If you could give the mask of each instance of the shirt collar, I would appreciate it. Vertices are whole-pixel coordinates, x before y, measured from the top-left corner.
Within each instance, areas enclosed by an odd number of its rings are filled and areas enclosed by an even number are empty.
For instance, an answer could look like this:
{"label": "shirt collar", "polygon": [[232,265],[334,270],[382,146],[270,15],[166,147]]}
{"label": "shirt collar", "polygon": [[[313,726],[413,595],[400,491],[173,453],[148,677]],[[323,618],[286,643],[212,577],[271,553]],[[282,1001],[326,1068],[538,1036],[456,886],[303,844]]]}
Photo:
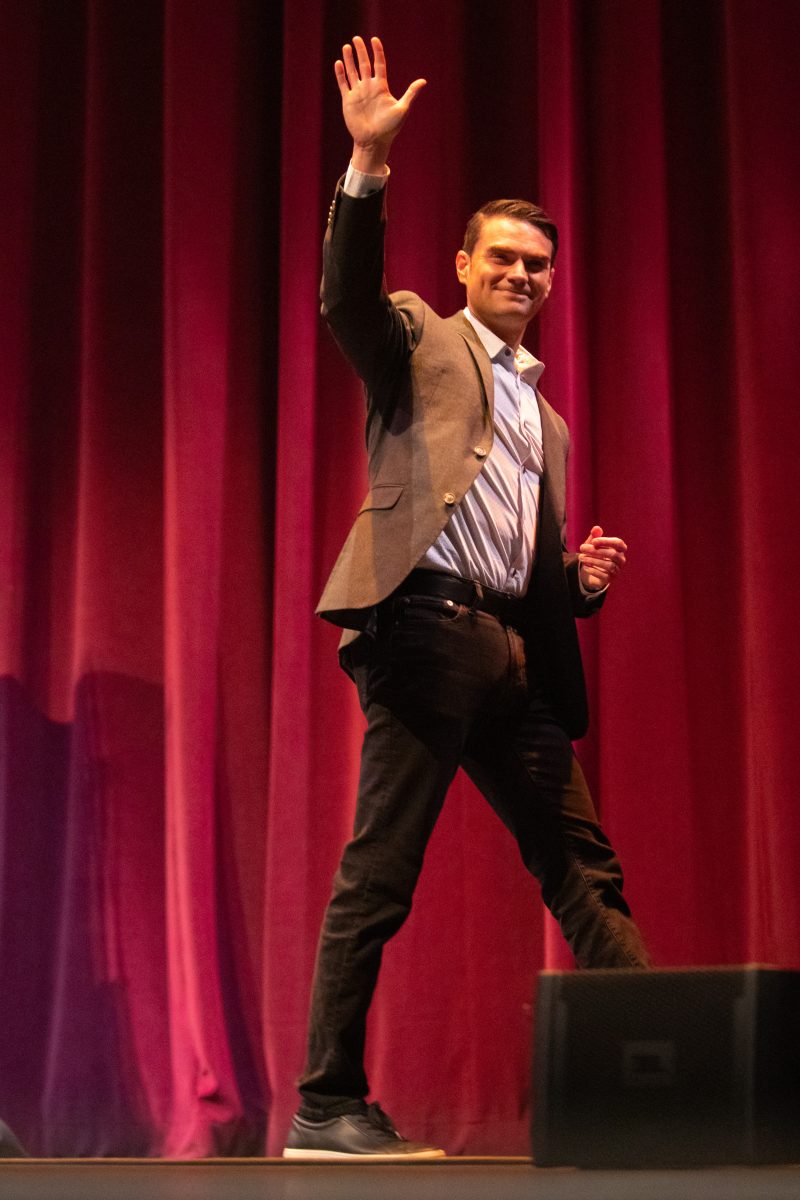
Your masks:
{"label": "shirt collar", "polygon": [[[496,360],[503,350],[510,349],[502,339],[482,323],[466,306],[462,313],[473,327],[489,357],[492,361]],[[517,371],[530,385],[535,388],[544,369],[544,364],[521,345],[515,354],[514,359]]]}

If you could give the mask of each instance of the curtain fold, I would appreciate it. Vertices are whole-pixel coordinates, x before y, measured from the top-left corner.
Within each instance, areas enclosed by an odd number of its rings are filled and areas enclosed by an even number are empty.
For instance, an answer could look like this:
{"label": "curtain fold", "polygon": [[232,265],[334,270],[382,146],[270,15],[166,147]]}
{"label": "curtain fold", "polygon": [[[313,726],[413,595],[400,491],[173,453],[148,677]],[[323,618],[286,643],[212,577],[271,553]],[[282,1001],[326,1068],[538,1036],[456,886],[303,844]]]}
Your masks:
{"label": "curtain fold", "polygon": [[[542,390],[571,426],[570,541],[576,547],[595,521],[630,542],[630,563],[599,619],[581,629],[593,711],[592,732],[578,747],[607,828],[624,861],[629,898],[660,965],[759,960],[800,969],[800,902],[793,878],[800,828],[792,791],[797,656],[794,480],[797,451],[796,220],[800,150],[794,129],[800,8],[745,0],[524,0],[502,8],[474,3],[228,3],[145,0],[129,11],[93,0],[48,7],[32,1],[0,10],[2,318],[0,322],[0,1109],[35,1154],[279,1153],[296,1098],[316,937],[339,853],[352,822],[362,721],[353,688],[336,664],[337,631],[314,618],[313,607],[366,487],[361,389],[318,317],[319,256],[328,205],[350,154],[331,63],[355,32],[381,33],[396,91],[421,74],[428,80],[391,155],[387,282],[417,290],[444,315],[463,304],[452,263],[468,214],[491,195],[527,195],[552,211],[563,235],[552,296],[527,344],[547,362]],[[434,834],[411,918],[387,951],[369,1028],[368,1063],[374,1091],[402,1127],[458,1152],[526,1154],[535,971],[571,962],[507,834],[466,779],[457,778]]]}

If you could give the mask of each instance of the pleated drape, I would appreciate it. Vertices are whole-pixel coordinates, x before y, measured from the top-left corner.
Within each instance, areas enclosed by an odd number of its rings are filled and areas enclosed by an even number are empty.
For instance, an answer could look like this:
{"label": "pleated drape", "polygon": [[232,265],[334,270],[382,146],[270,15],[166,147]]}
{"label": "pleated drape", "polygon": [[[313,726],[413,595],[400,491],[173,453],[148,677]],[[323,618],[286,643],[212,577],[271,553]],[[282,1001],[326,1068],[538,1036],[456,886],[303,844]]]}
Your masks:
{"label": "pleated drape", "polygon": [[[795,464],[798,455],[796,298],[798,147],[794,124],[800,8],[751,0],[524,0],[501,7],[472,3],[228,3],[144,0],[132,10],[92,0],[53,6],[32,1],[0,10],[2,105],[0,419],[0,1111],[35,1153],[193,1155],[279,1151],[295,1101],[316,937],[336,860],[352,819],[362,722],[352,687],[336,665],[336,631],[313,617],[313,607],[364,490],[363,396],[318,317],[319,252],[329,198],[349,156],[331,64],[353,32],[382,34],[397,91],[421,74],[429,81],[393,151],[389,198],[388,284],[416,289],[443,314],[462,304],[452,264],[468,214],[489,196],[528,195],[554,212],[563,234],[553,295],[528,343],[548,364],[541,387],[572,428],[570,509],[572,545],[596,522],[630,542],[630,563],[599,619],[581,631],[593,705],[593,729],[578,749],[626,871],[628,894],[659,964],[761,961],[800,967],[800,900],[793,880],[800,830],[792,789],[796,677]],[[411,919],[387,952],[371,1020],[368,1059],[374,1091],[400,1124],[457,1152],[526,1153],[534,973],[570,961],[506,833],[465,779],[457,779],[433,838]]]}

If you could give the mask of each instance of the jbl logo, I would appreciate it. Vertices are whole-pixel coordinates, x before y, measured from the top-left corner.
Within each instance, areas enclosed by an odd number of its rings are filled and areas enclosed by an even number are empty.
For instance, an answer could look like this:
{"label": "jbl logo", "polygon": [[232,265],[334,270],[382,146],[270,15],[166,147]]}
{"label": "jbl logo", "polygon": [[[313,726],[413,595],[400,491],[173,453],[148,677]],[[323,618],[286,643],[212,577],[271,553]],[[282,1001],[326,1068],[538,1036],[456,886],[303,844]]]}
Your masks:
{"label": "jbl logo", "polygon": [[627,1041],[622,1043],[623,1082],[626,1087],[641,1088],[666,1087],[675,1084],[676,1074],[675,1068],[676,1052],[675,1043],[668,1041]]}

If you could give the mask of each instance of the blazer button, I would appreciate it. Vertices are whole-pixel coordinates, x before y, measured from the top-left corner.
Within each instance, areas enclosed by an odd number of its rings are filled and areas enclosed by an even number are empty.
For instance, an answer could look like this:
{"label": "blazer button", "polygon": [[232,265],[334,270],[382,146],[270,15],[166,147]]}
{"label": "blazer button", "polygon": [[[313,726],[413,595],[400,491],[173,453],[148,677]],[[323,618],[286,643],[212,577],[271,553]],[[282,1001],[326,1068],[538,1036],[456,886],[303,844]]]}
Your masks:
{"label": "blazer button", "polygon": [[485,458],[488,452],[486,448],[482,446],[474,446],[474,454],[479,458]]}
{"label": "blazer button", "polygon": [[449,506],[455,505],[456,501],[456,497],[454,493],[448,491],[444,494],[443,499],[445,504]]}

